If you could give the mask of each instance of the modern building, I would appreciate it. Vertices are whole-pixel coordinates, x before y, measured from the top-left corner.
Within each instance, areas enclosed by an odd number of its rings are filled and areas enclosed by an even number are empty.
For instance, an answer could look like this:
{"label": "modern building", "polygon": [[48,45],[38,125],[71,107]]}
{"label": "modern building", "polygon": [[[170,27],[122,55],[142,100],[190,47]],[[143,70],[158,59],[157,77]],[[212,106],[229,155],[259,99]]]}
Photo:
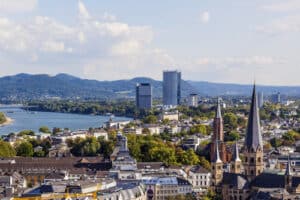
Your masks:
{"label": "modern building", "polygon": [[198,95],[194,93],[192,94],[190,94],[188,100],[188,105],[191,107],[198,107]]}
{"label": "modern building", "polygon": [[164,71],[163,74],[163,105],[166,106],[170,106],[170,107],[179,105],[180,104],[181,94],[181,72],[175,71]]}
{"label": "modern building", "polygon": [[139,83],[141,84],[137,84],[136,89],[136,106],[140,109],[151,109],[152,107],[152,87],[150,83]]}
{"label": "modern building", "polygon": [[275,104],[280,103],[281,103],[281,93],[279,92],[276,93],[271,96],[271,102],[273,103],[277,103]]}
{"label": "modern building", "polygon": [[260,92],[258,92],[258,104],[259,108],[262,108],[264,103],[264,95],[262,91]]}

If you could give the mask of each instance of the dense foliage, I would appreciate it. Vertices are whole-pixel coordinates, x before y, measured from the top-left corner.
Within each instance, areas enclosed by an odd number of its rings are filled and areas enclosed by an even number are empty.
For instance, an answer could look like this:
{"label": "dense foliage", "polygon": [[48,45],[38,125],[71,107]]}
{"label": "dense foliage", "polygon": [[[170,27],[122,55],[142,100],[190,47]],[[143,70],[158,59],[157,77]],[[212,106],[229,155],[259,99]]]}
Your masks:
{"label": "dense foliage", "polygon": [[14,149],[10,144],[11,143],[5,142],[0,140],[0,157],[12,157],[16,155],[16,153]]}
{"label": "dense foliage", "polygon": [[0,112],[0,124],[2,124],[6,122],[6,117],[4,113],[2,112]]}

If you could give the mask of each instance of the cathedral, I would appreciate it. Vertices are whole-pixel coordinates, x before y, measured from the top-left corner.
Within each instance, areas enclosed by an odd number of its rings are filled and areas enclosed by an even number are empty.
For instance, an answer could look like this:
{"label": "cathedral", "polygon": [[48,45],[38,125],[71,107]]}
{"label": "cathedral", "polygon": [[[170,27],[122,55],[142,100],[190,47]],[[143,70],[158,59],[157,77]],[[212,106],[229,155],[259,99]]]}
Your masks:
{"label": "cathedral", "polygon": [[[260,121],[256,88],[254,84],[246,134],[246,135],[242,151],[243,160],[239,154],[239,148],[237,142],[232,148],[231,155],[227,152],[224,140],[223,123],[219,101],[217,107],[216,116],[214,122],[214,134],[212,138],[211,153],[211,159],[212,187],[217,193],[221,195],[223,200],[241,200],[252,199],[256,200],[271,199],[284,199],[289,200],[296,199],[300,199],[300,177],[294,176],[290,166],[290,162],[287,163],[286,170],[284,174],[268,172],[264,169],[264,162],[263,143],[260,125]],[[229,164],[229,170],[224,166]]]}

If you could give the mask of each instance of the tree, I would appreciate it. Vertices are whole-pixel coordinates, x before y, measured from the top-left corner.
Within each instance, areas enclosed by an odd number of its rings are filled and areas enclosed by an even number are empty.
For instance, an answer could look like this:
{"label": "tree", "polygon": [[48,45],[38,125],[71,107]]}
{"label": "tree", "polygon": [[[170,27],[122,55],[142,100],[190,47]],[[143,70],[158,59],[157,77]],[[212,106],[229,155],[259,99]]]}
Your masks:
{"label": "tree", "polygon": [[50,129],[46,126],[43,126],[39,128],[39,132],[46,133],[51,133]]}
{"label": "tree", "polygon": [[158,120],[156,116],[154,115],[150,115],[146,117],[145,117],[143,121],[144,123],[149,124],[156,124]]}
{"label": "tree", "polygon": [[36,157],[45,157],[45,152],[43,150],[39,150],[39,151],[34,152],[33,156]]}
{"label": "tree", "polygon": [[164,146],[160,147],[155,147],[150,150],[149,155],[150,153],[150,158],[155,162],[163,162],[167,164],[168,165],[177,163],[176,162],[175,152],[174,148],[166,147],[167,146]]}
{"label": "tree", "polygon": [[0,124],[2,124],[6,122],[7,120],[5,114],[2,112],[0,112]]}
{"label": "tree", "polygon": [[278,138],[273,138],[270,140],[270,145],[271,143],[272,147],[277,148],[281,146],[282,144],[282,140]]}
{"label": "tree", "polygon": [[226,134],[224,139],[226,140],[224,141],[236,141],[240,139],[240,134],[236,131],[232,131],[230,132],[227,134]]}
{"label": "tree", "polygon": [[112,153],[114,148],[114,144],[112,140],[109,140],[107,141],[102,138],[98,139],[98,140],[100,143],[100,152],[98,152],[104,156],[104,158],[109,158]]}
{"label": "tree", "polygon": [[55,135],[63,130],[59,129],[61,128],[54,127],[52,131],[52,134]]}
{"label": "tree", "polygon": [[10,143],[2,141],[1,139],[0,141],[0,157],[13,157],[17,154],[16,153],[14,149],[10,144]]}
{"label": "tree", "polygon": [[187,157],[188,159],[188,163],[186,164],[190,165],[194,165],[199,164],[200,161],[198,156],[196,154],[193,149],[188,149],[186,152]]}
{"label": "tree", "polygon": [[23,142],[17,145],[16,149],[17,155],[18,156],[28,157],[32,157],[34,152],[33,153],[33,149],[32,144],[26,141],[24,142]]}
{"label": "tree", "polygon": [[233,113],[226,113],[224,116],[224,127],[226,131],[229,131],[236,130],[236,129],[238,126],[238,121],[237,116]]}
{"label": "tree", "polygon": [[20,131],[18,134],[18,136],[34,136],[35,135],[34,131],[30,130],[22,130],[24,131]]}
{"label": "tree", "polygon": [[143,128],[142,130],[142,134],[146,135],[150,135],[151,133],[149,129],[147,128]]}
{"label": "tree", "polygon": [[208,160],[207,161],[205,157],[201,156],[199,159],[199,164],[203,167],[208,170],[212,169],[211,168],[210,162]]}

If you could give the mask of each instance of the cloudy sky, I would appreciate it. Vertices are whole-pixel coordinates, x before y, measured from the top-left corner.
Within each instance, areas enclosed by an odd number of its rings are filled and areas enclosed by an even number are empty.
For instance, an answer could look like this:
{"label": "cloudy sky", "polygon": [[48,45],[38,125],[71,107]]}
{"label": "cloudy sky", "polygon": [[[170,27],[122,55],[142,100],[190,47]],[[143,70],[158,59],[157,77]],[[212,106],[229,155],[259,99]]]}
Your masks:
{"label": "cloudy sky", "polygon": [[126,79],[138,76],[148,76],[159,80],[162,76],[162,70],[169,69],[177,69],[182,71],[184,79],[193,80],[201,80],[217,82],[250,83],[255,79],[259,84],[286,85],[300,85],[300,0],[178,0],[153,0],[149,1],[133,0],[80,0],[0,0],[0,76],[22,73],[45,73],[53,75],[62,72],[85,78],[104,80]]}

